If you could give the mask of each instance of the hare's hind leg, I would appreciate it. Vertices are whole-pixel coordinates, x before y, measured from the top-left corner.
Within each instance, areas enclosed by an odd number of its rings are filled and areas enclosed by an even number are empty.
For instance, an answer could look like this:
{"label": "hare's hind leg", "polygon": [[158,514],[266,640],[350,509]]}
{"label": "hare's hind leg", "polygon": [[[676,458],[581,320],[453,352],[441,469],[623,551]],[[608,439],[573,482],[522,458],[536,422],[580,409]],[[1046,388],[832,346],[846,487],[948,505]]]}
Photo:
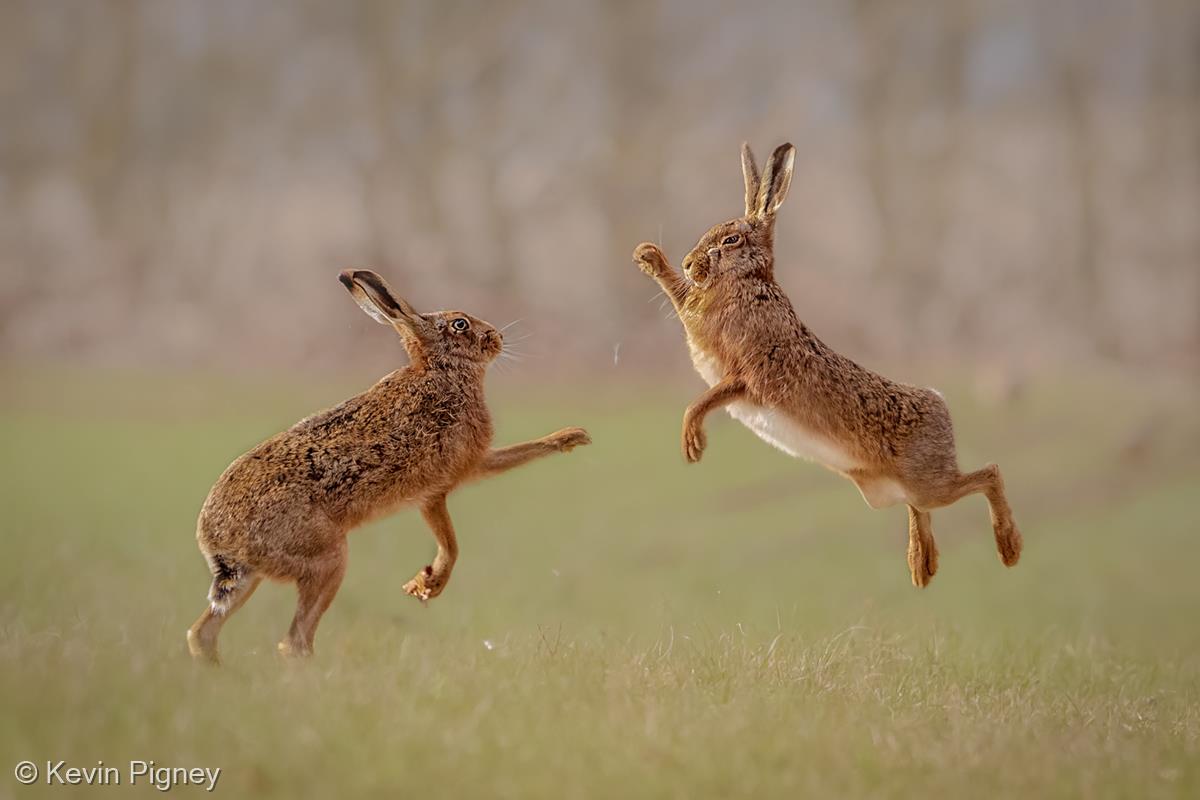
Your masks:
{"label": "hare's hind leg", "polygon": [[425,567],[411,580],[403,586],[403,590],[423,602],[438,596],[445,588],[458,555],[458,547],[455,533],[446,504],[446,499],[443,495],[426,502],[421,509],[423,515],[437,541],[438,551],[433,563]]}
{"label": "hare's hind leg", "polygon": [[312,654],[317,625],[336,595],[345,574],[347,548],[344,538],[338,545],[321,557],[296,580],[298,595],[297,607],[287,635],[277,646],[282,655],[292,657],[304,657]]}
{"label": "hare's hind leg", "polygon": [[209,604],[187,633],[188,650],[195,659],[218,663],[217,638],[222,627],[229,617],[247,601],[261,582],[262,576],[235,569],[219,559],[210,559],[215,571],[212,587],[209,593]]}
{"label": "hare's hind leg", "polygon": [[1012,517],[1012,512],[1007,500],[1003,480],[998,467],[993,464],[977,472],[989,474],[990,478],[984,490],[989,505],[990,515],[999,557],[1006,566],[1012,567],[1018,562],[1023,545],[1023,539]]}
{"label": "hare's hind leg", "polygon": [[967,495],[982,492],[988,500],[991,520],[999,557],[1004,564],[1010,567],[1016,564],[1022,551],[1023,539],[1014,521],[1006,496],[1003,479],[997,465],[991,464],[971,473],[958,475],[920,504],[925,509],[948,505]]}
{"label": "hare's hind leg", "polygon": [[926,587],[936,572],[938,565],[938,551],[932,532],[930,514],[926,511],[920,511],[909,505],[909,542],[907,555],[913,584],[920,588]]}

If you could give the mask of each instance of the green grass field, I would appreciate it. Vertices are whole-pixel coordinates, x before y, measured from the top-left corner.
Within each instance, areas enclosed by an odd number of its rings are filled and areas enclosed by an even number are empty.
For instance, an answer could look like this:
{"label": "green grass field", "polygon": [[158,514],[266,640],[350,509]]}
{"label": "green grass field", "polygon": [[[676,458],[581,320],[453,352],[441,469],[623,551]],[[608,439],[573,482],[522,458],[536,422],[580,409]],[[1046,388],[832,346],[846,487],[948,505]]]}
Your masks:
{"label": "green grass field", "polygon": [[[1000,462],[1027,549],[1012,571],[998,562],[982,497],[933,514],[942,567],[929,589],[918,591],[908,581],[904,509],[871,511],[848,482],[772,450],[723,415],[713,415],[704,463],[686,467],[678,452],[679,419],[699,382],[647,390],[638,384],[517,396],[514,376],[492,376],[498,445],[577,423],[590,429],[595,445],[462,490],[450,499],[463,553],[446,593],[424,609],[399,588],[433,554],[433,540],[411,509],[353,534],[348,578],[320,629],[311,661],[286,663],[274,651],[293,610],[291,587],[265,586],[224,630],[220,670],[192,664],[183,633],[203,607],[209,577],[193,540],[195,517],[209,486],[233,457],[295,419],[370,383],[372,375],[330,386],[106,373],[7,372],[0,373],[0,503],[5,511],[0,583],[0,797],[57,796],[70,789],[21,787],[11,774],[18,760],[117,765],[153,758],[159,765],[222,767],[216,793],[227,797],[372,796],[489,797],[1200,797],[1200,529],[1196,507],[1200,460],[1194,389],[1136,388],[1133,379],[1046,379],[1004,410],[986,409],[949,381],[964,467]],[[77,793],[89,797],[157,793],[125,786]]]}

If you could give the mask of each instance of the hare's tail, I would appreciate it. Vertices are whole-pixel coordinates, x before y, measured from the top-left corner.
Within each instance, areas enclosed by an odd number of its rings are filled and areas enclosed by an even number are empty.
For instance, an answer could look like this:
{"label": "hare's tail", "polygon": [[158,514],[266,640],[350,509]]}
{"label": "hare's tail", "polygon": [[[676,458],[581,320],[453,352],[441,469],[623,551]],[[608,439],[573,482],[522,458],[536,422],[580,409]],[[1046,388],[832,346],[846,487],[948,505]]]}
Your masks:
{"label": "hare's tail", "polygon": [[225,614],[229,609],[231,597],[234,593],[248,577],[248,571],[245,567],[219,555],[209,556],[210,567],[213,573],[213,581],[208,594],[208,598],[213,612],[219,614]]}

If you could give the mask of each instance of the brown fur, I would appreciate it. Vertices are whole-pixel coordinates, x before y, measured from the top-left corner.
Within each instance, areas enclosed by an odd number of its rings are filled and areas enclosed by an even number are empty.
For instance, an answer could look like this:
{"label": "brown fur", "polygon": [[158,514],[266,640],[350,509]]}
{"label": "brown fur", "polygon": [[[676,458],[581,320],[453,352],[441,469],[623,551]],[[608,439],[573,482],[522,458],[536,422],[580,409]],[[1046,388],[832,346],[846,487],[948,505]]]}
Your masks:
{"label": "brown fur", "polygon": [[336,594],[346,569],[346,535],[351,529],[409,503],[418,505],[438,544],[437,557],[402,588],[424,602],[443,592],[459,552],[445,496],[465,480],[499,473],[553,452],[564,452],[591,441],[584,430],[570,427],[540,439],[496,450],[490,449],[493,431],[483,389],[486,367],[502,349],[502,335],[492,325],[462,312],[419,314],[392,292],[375,272],[346,270],[339,278],[368,314],[399,332],[412,363],[386,376],[367,391],[278,433],[233,462],[212,488],[198,519],[197,540],[214,576],[209,606],[188,632],[189,649],[195,657],[217,660],[217,636],[224,621],[248,599],[264,577],[296,583],[299,603],[290,630],[278,648],[288,656],[311,653],[316,626]]}
{"label": "brown fur", "polygon": [[1012,520],[999,470],[993,465],[965,475],[959,471],[949,410],[937,391],[897,383],[864,368],[828,347],[798,319],[788,298],[774,279],[773,232],[776,212],[790,188],[795,150],[789,143],[776,149],[760,178],[750,147],[741,148],[746,202],[745,215],[712,227],[683,260],[683,276],[670,267],[659,246],[643,242],[634,252],[634,261],[661,285],[682,321],[694,364],[711,386],[685,412],[682,437],[685,460],[697,462],[705,449],[704,418],[711,411],[725,406],[765,439],[789,452],[814,458],[855,482],[868,503],[876,508],[904,501],[910,508],[909,562],[914,585],[925,586],[937,570],[937,553],[927,511],[950,504],[966,494],[981,492],[988,498],[999,555],[1009,567],[1019,559],[1023,539]]}

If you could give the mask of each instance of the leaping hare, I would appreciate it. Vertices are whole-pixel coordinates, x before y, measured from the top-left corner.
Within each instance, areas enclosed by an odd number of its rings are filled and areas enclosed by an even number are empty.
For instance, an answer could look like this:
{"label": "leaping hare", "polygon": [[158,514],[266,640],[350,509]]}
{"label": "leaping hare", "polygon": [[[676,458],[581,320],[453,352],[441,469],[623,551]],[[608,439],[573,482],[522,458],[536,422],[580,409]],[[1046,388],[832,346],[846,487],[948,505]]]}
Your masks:
{"label": "leaping hare", "polygon": [[869,506],[880,508],[903,502],[910,508],[908,560],[914,585],[925,587],[937,570],[937,550],[931,528],[929,511],[952,503],[966,495],[982,491],[987,498],[999,557],[1007,567],[1017,563],[1023,540],[1012,519],[1000,472],[994,464],[966,474],[959,472],[950,415],[942,396],[936,391],[897,383],[866,369],[829,348],[798,319],[789,300],[774,278],[773,230],[776,212],[786,197],[792,177],[795,148],[787,143],[775,149],[761,178],[749,145],[741,147],[745,192],[745,215],[712,227],[684,259],[682,276],[670,267],[661,249],[650,242],[637,246],[633,260],[662,287],[683,323],[694,366],[710,387],[685,411],[681,444],[687,462],[698,462],[707,444],[702,422],[710,411],[723,407],[764,440],[793,456],[815,460],[855,482]]}
{"label": "leaping hare", "polygon": [[316,626],[337,592],[347,566],[346,533],[367,521],[392,512],[405,503],[417,503],[438,544],[437,557],[402,588],[422,601],[438,596],[445,588],[459,551],[445,496],[465,480],[498,474],[550,453],[564,452],[591,441],[583,428],[566,428],[541,439],[490,450],[493,429],[482,386],[487,365],[503,350],[502,334],[486,322],[458,310],[421,314],[395,295],[380,276],[367,270],[345,270],[338,276],[367,315],[398,332],[412,363],[388,375],[366,391],[333,408],[307,418],[249,451],[229,466],[209,493],[199,516],[196,539],[213,575],[208,607],[187,633],[189,649],[194,657],[217,661],[217,635],[229,616],[245,603],[265,577],[297,584],[299,601],[289,632],[278,647],[286,656],[311,654]]}

